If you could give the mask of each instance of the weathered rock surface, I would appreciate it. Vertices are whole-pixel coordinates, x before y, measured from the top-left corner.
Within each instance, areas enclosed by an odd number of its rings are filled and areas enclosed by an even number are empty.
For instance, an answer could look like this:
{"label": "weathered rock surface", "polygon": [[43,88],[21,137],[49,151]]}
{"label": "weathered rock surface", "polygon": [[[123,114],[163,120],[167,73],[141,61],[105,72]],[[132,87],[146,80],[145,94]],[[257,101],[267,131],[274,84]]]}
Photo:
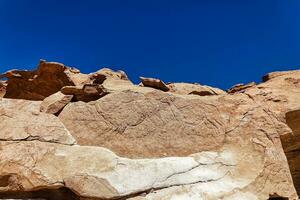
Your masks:
{"label": "weathered rock surface", "polygon": [[94,101],[108,94],[108,92],[103,86],[95,84],[85,84],[82,86],[66,86],[61,89],[61,92],[65,95],[71,95],[74,99],[74,101],[81,101],[85,102]]}
{"label": "weathered rock surface", "polygon": [[165,91],[169,91],[169,87],[162,81],[158,79],[152,78],[140,77],[140,79],[142,84],[143,85],[141,86],[150,87],[161,90],[167,92]]}
{"label": "weathered rock surface", "polygon": [[[299,105],[300,89],[300,70],[293,70],[295,71],[275,72],[271,73],[264,76],[264,80],[265,82],[258,85],[249,89],[245,92],[248,96],[261,105],[267,108],[272,116],[277,119],[274,125],[280,134],[281,139],[283,147],[285,151],[289,163],[295,186],[297,189],[298,193],[300,193],[300,157],[298,152],[300,152],[299,127],[298,123],[299,118],[298,111],[300,109]],[[287,129],[286,123],[289,127]]]}
{"label": "weathered rock surface", "polygon": [[47,97],[43,100],[40,107],[40,111],[43,112],[53,114],[55,114],[62,110],[72,99],[73,97],[73,95],[66,95],[62,93],[60,91]]}
{"label": "weathered rock surface", "polygon": [[4,97],[4,96],[6,92],[6,87],[7,85],[5,81],[0,81],[0,97]]}
{"label": "weathered rock surface", "polygon": [[75,140],[58,118],[53,115],[42,113],[39,110],[39,106],[40,102],[34,102],[23,100],[15,100],[1,99],[0,104],[0,141],[26,141],[37,140],[45,142],[50,142],[66,144],[72,145],[76,142]]}
{"label": "weathered rock surface", "polygon": [[[248,86],[241,85],[233,88],[229,94],[219,89],[195,84],[177,83],[165,84],[159,80],[151,80],[147,87],[136,86],[129,81],[125,73],[121,71],[115,72],[106,68],[90,74],[82,74],[61,64],[42,62],[38,70],[29,73],[40,74],[33,80],[26,79],[23,70],[20,78],[14,70],[7,84],[8,98],[20,98],[44,101],[33,101],[2,98],[0,102],[0,127],[0,198],[22,198],[102,200],[107,199],[160,200],[234,200],[298,199],[295,188],[300,191],[300,136],[300,107],[299,103],[300,91],[300,71],[292,71],[267,75],[264,83]],[[39,69],[53,71],[48,65],[53,65],[60,70],[54,81],[42,73],[38,73]],[[42,88],[39,83],[46,85],[47,93],[42,93],[38,86]],[[23,85],[21,89],[17,90],[16,85]],[[55,90],[51,88],[51,84],[56,85]],[[66,82],[60,80],[71,80]]]}
{"label": "weathered rock surface", "polygon": [[249,82],[251,83],[243,84],[237,84],[232,87],[228,90],[228,94],[229,93],[243,92],[248,88],[255,86],[257,84],[254,82]]}
{"label": "weathered rock surface", "polygon": [[178,94],[187,95],[191,94],[194,95],[204,96],[217,95],[225,94],[227,93],[222,90],[217,88],[215,88],[203,85],[196,84],[180,83],[173,83],[166,85],[170,88],[170,92]]}
{"label": "weathered rock surface", "polygon": [[100,84],[114,80],[121,80],[129,82],[126,74],[122,71],[115,72],[109,69],[105,68],[94,73],[88,74],[83,74],[77,69],[68,67],[60,63],[54,62],[48,62],[41,60],[36,70],[32,71],[20,70],[12,70],[5,73],[1,75],[2,78],[5,77],[9,80],[7,82],[6,91],[4,97],[7,98],[21,99],[34,100],[42,100],[47,97],[61,90],[65,86],[75,86],[82,87],[86,84]]}
{"label": "weathered rock surface", "polygon": [[38,100],[42,100],[47,97],[59,91],[63,86],[70,85],[75,85],[81,79],[86,76],[79,74],[78,70],[66,67],[62,64],[53,62],[47,62],[41,61],[38,66],[36,70],[32,71],[28,71],[16,70],[9,71],[4,74],[8,80],[7,82],[6,93],[4,97],[9,98],[21,99]]}

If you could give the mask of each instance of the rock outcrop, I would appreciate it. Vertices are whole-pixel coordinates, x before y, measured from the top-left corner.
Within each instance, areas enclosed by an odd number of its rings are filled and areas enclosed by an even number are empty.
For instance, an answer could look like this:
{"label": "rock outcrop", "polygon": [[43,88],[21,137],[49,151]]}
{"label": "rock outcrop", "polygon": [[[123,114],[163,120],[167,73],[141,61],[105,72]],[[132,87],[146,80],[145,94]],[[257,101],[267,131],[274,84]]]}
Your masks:
{"label": "rock outcrop", "polygon": [[197,84],[181,83],[171,83],[167,85],[170,89],[170,92],[178,94],[187,95],[197,95],[202,96],[219,95],[226,94],[226,92],[220,89],[211,87],[209,86]]}
{"label": "rock outcrop", "polygon": [[228,90],[228,94],[229,93],[244,92],[246,89],[252,87],[256,85],[255,82],[249,82],[251,83],[243,84],[237,84],[232,87]]}
{"label": "rock outcrop", "polygon": [[247,90],[245,93],[256,102],[263,106],[267,108],[272,116],[277,119],[274,125],[280,134],[281,139],[284,150],[288,160],[296,189],[300,194],[300,173],[299,169],[300,165],[300,157],[298,153],[300,151],[299,128],[298,122],[299,120],[298,110],[300,109],[299,104],[298,98],[300,97],[300,70],[293,70],[295,71],[275,72],[265,75],[263,79],[265,82],[258,85]]}
{"label": "rock outcrop", "polygon": [[266,75],[263,83],[236,86],[227,93],[220,89],[197,84],[175,83],[166,84],[157,79],[142,78],[143,87],[134,85],[123,71],[115,72],[106,68],[90,74],[83,74],[62,64],[42,61],[35,71],[14,70],[4,74],[8,79],[3,88],[7,91],[0,101],[0,199],[24,199],[33,198],[70,200],[77,199],[86,200],[121,199],[144,200],[191,200],[195,199],[212,200],[257,200],[280,199],[296,200],[300,189],[300,136],[300,106],[298,100],[300,96],[300,70]]}
{"label": "rock outcrop", "polygon": [[142,86],[149,87],[150,87],[161,90],[167,92],[165,91],[169,91],[169,87],[162,81],[160,79],[150,78],[140,77],[141,82]]}
{"label": "rock outcrop", "polygon": [[95,84],[85,84],[82,86],[66,86],[61,89],[61,92],[65,95],[69,95],[73,97],[74,99],[74,101],[81,101],[85,102],[94,101],[108,94],[108,92],[103,86]]}
{"label": "rock outcrop", "polygon": [[57,92],[64,86],[71,85],[75,85],[81,82],[81,79],[87,78],[86,75],[80,74],[78,70],[71,68],[66,67],[62,64],[54,62],[49,62],[41,61],[38,66],[36,70],[32,71],[12,70],[7,72],[3,75],[8,79],[7,82],[6,92],[4,96],[6,98],[22,99],[35,100],[42,100],[47,97]]}
{"label": "rock outcrop", "polygon": [[62,110],[72,99],[74,95],[66,95],[59,91],[45,98],[42,102],[40,106],[40,111],[43,112],[52,114],[56,114]]}

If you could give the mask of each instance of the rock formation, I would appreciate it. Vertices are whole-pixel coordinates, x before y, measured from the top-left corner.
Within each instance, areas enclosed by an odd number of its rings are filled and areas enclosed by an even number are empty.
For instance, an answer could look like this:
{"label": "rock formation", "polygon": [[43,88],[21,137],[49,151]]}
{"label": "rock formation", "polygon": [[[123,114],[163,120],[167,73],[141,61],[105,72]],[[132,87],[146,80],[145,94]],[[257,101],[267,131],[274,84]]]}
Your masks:
{"label": "rock formation", "polygon": [[30,198],[72,200],[112,200],[119,199],[142,200],[220,200],[257,200],[280,199],[296,200],[300,189],[300,105],[298,101],[300,94],[300,71],[276,72],[264,76],[263,83],[234,86],[228,93],[220,89],[197,84],[179,83],[166,84],[159,79],[141,78],[142,86],[134,85],[123,71],[116,72],[106,68],[90,74],[82,74],[77,70],[59,63],[47,62],[42,60],[35,71],[12,70],[3,74],[8,80],[2,83],[3,98],[0,99],[0,199],[26,199]]}
{"label": "rock formation", "polygon": [[169,91],[169,87],[162,81],[158,79],[152,78],[150,78],[140,77],[141,83],[141,85],[146,87],[150,87],[161,90],[167,92],[165,91]]}

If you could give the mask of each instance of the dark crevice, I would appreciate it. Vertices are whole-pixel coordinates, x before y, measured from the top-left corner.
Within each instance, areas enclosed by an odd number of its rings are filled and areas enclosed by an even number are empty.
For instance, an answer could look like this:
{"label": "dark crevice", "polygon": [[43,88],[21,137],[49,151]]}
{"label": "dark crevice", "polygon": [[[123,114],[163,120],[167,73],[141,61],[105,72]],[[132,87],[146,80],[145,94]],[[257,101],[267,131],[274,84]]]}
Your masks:
{"label": "dark crevice", "polygon": [[209,91],[193,91],[188,94],[192,95],[207,96],[215,95],[213,92]]}
{"label": "dark crevice", "polygon": [[1,176],[0,179],[0,187],[7,187],[9,184],[10,175],[3,175],[5,176]]}
{"label": "dark crevice", "polygon": [[286,197],[282,197],[278,195],[276,193],[272,195],[271,194],[268,200],[288,200],[290,199]]}
{"label": "dark crevice", "polygon": [[80,198],[73,192],[70,189],[66,188],[59,188],[57,189],[43,189],[35,191],[31,191],[13,192],[1,192],[0,195],[0,199],[26,199],[45,200],[80,200]]}
{"label": "dark crevice", "polygon": [[[300,194],[300,170],[299,172],[300,164],[300,153],[299,155],[300,147],[300,110],[292,110],[294,111],[287,112],[285,117],[286,119],[286,124],[291,128],[292,132],[291,134],[285,134],[280,136],[281,142],[288,161],[289,166],[295,188],[298,194]],[[288,198],[277,197],[271,198],[273,199],[286,199]]]}

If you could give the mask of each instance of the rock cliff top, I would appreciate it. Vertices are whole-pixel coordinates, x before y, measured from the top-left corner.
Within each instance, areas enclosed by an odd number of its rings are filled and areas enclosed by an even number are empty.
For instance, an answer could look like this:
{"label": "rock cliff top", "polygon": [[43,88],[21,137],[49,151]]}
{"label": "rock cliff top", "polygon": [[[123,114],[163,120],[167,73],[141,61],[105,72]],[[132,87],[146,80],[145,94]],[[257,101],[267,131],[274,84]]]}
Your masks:
{"label": "rock cliff top", "polygon": [[27,199],[34,198],[54,200],[113,200],[117,199],[146,200],[258,200],[278,199],[296,200],[300,189],[300,70],[269,73],[262,78],[262,83],[237,84],[227,91],[205,85],[186,83],[166,83],[162,80],[148,77],[140,77],[141,83],[134,85],[123,71],[115,71],[105,68],[91,74],[83,74],[78,70],[60,63],[41,60],[34,71],[12,70],[1,74],[0,91],[0,199]]}

